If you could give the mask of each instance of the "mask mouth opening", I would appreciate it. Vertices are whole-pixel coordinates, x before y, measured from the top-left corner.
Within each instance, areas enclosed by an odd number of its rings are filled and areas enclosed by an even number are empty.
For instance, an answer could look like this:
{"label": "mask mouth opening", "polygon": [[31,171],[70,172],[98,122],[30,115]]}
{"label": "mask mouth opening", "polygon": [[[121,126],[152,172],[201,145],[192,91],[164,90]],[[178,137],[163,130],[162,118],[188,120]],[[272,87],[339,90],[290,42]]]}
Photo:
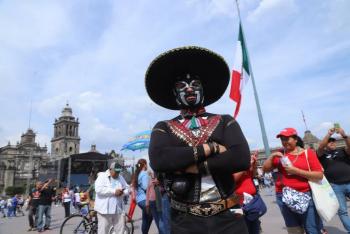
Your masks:
{"label": "mask mouth opening", "polygon": [[195,102],[197,99],[197,94],[194,92],[188,92],[190,93],[186,94],[185,95],[186,100],[190,103]]}

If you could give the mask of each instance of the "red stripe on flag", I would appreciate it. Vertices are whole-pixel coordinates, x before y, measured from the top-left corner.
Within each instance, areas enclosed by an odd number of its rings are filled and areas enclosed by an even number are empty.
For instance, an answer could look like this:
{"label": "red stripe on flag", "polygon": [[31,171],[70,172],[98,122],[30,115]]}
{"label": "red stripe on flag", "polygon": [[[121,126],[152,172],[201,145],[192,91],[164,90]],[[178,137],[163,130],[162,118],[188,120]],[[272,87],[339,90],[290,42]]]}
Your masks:
{"label": "red stripe on flag", "polygon": [[241,74],[238,72],[234,70],[233,69],[232,76],[231,86],[230,93],[230,98],[235,101],[238,102],[240,100],[241,96],[240,88],[241,78]]}
{"label": "red stripe on flag", "polygon": [[236,105],[236,106],[233,118],[236,119],[237,116],[240,108],[241,100],[242,99],[239,99]]}
{"label": "red stripe on flag", "polygon": [[238,114],[240,108],[241,98],[240,84],[241,82],[241,73],[237,72],[238,71],[233,70],[232,75],[231,87],[230,92],[230,98],[234,101],[236,102],[236,108],[234,114],[234,118],[236,118]]}

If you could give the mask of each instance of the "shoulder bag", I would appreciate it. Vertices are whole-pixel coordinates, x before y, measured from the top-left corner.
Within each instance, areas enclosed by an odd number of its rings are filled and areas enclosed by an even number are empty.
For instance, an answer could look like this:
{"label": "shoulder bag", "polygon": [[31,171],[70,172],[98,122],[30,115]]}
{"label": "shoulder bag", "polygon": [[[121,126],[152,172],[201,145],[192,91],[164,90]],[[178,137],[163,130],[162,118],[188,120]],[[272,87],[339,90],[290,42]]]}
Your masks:
{"label": "shoulder bag", "polygon": [[[320,216],[325,222],[329,222],[334,216],[337,212],[339,208],[339,204],[336,196],[331,186],[325,176],[323,176],[322,180],[316,182],[310,181],[308,181],[312,191],[312,197],[317,211]],[[308,159],[307,150],[305,152],[309,170],[310,172],[311,170]]]}

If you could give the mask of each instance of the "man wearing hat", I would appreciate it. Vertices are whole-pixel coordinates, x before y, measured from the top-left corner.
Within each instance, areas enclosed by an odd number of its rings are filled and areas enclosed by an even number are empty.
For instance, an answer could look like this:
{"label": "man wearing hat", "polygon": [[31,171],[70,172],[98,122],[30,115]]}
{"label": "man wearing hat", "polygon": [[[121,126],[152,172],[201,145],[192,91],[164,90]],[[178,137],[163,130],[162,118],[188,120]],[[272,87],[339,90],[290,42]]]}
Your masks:
{"label": "man wearing hat", "polygon": [[[319,145],[317,152],[318,156],[323,167],[325,175],[328,180],[331,184],[334,191],[337,197],[340,206],[338,212],[339,217],[348,233],[350,233],[350,219],[348,213],[347,207],[346,198],[350,196],[350,140],[342,128],[339,127],[330,129]],[[346,145],[346,149],[337,149],[336,139],[331,136],[335,133],[339,133],[344,140]]]}
{"label": "man wearing hat", "polygon": [[110,165],[109,169],[104,172],[100,172],[95,182],[95,189],[96,195],[94,208],[97,212],[98,220],[98,234],[102,234],[109,233],[110,226],[113,226],[115,233],[124,233],[125,223],[125,214],[124,209],[123,196],[128,194],[129,190],[129,187],[124,178],[120,174],[122,167],[118,162],[114,162]]}
{"label": "man wearing hat", "polygon": [[146,73],[146,88],[149,96],[156,104],[171,110],[180,110],[180,115],[172,119],[158,122],[153,128],[149,150],[150,164],[159,177],[171,199],[171,233],[247,233],[247,229],[238,204],[239,200],[234,194],[234,182],[231,174],[247,170],[250,165],[250,154],[248,145],[239,125],[231,116],[207,113],[205,107],[217,101],[224,93],[229,82],[230,72],[226,63],[221,56],[205,48],[190,46],[173,49],[164,53],[153,60]]}

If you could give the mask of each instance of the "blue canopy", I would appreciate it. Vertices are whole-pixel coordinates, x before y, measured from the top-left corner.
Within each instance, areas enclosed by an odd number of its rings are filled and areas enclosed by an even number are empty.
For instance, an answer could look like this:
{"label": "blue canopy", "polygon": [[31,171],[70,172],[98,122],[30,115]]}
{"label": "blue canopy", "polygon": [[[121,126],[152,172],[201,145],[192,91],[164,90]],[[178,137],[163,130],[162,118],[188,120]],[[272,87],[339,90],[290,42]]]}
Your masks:
{"label": "blue canopy", "polygon": [[133,137],[125,144],[123,145],[121,150],[131,150],[131,151],[147,149],[149,146],[151,131],[152,130],[146,130],[148,131],[144,131],[137,134]]}

